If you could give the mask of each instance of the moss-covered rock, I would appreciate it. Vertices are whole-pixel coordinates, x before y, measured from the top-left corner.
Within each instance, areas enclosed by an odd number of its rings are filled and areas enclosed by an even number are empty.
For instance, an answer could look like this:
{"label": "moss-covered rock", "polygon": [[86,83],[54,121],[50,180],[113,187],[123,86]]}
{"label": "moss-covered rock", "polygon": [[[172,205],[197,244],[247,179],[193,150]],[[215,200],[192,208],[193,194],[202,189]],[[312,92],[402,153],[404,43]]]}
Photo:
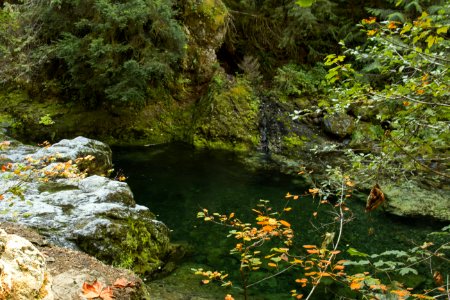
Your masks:
{"label": "moss-covered rock", "polygon": [[257,148],[260,140],[258,124],[259,122],[259,100],[255,95],[253,90],[249,83],[245,79],[238,77],[234,79],[229,79],[224,73],[218,73],[214,77],[207,94],[199,102],[195,117],[192,139],[195,146],[216,149],[226,149],[238,151],[246,151]]}
{"label": "moss-covered rock", "polygon": [[333,135],[342,139],[351,135],[353,132],[355,125],[354,118],[346,114],[340,113],[342,114],[334,114],[328,115],[323,118],[323,122],[324,130],[329,133]]}
{"label": "moss-covered rock", "polygon": [[[130,269],[139,274],[151,275],[163,269],[165,263],[165,259],[170,250],[169,231],[167,227],[162,223],[154,219],[153,214],[146,210],[142,210],[135,214],[129,214],[127,218],[123,213],[119,213],[115,216],[120,218],[113,224],[98,225],[96,231],[89,235],[80,237],[77,244],[83,251],[96,257],[99,259],[120,267]],[[107,218],[114,218],[109,211]]]}
{"label": "moss-covered rock", "polygon": [[221,45],[225,37],[229,16],[228,10],[221,0],[190,0],[186,1],[180,1],[181,11],[181,16],[188,42],[187,49],[187,55],[184,62],[184,70],[195,74],[195,81],[200,82],[205,82],[209,80],[218,66],[216,51]]}
{"label": "moss-covered rock", "polygon": [[155,219],[154,215],[145,207],[136,204],[128,184],[96,175],[85,177],[71,169],[67,171],[72,173],[60,176],[49,174],[44,178],[46,168],[56,163],[51,162],[34,165],[35,161],[44,161],[43,157],[56,149],[68,159],[75,159],[72,155],[83,154],[83,150],[90,149],[89,154],[100,158],[104,154],[104,160],[98,165],[102,168],[109,168],[111,164],[111,153],[108,146],[96,141],[80,138],[61,142],[49,148],[40,149],[36,147],[23,145],[14,140],[0,149],[0,157],[11,163],[26,167],[27,173],[26,179],[12,170],[6,170],[0,174],[0,192],[6,200],[0,202],[1,222],[12,221],[29,226],[48,236],[53,243],[70,248],[78,248],[106,262],[128,267],[139,273],[150,275],[162,269],[173,251],[169,242],[169,229],[161,222]]}
{"label": "moss-covered rock", "polygon": [[404,182],[406,183],[386,184],[381,186],[387,198],[387,211],[395,215],[412,217],[423,216],[433,217],[433,218],[444,221],[450,221],[450,192],[447,190],[431,190],[422,188],[417,184]]}

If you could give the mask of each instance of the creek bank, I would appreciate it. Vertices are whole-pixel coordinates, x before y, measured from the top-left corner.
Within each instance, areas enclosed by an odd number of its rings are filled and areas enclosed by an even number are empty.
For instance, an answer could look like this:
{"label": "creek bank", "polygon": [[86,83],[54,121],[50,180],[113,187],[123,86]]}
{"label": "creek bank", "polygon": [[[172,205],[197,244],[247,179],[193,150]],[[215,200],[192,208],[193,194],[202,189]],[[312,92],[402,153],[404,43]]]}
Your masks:
{"label": "creek bank", "polygon": [[0,178],[1,186],[0,193],[3,199],[0,203],[0,222],[10,221],[25,225],[37,230],[51,242],[61,246],[80,250],[95,256],[105,262],[133,269],[141,274],[152,275],[163,271],[172,254],[176,252],[169,241],[169,230],[166,225],[156,219],[154,215],[144,206],[136,205],[128,184],[92,174],[99,173],[107,174],[112,167],[111,160],[111,151],[108,146],[100,142],[81,137],[71,140],[65,140],[45,148],[24,145],[3,135],[2,140],[6,140],[10,144],[3,144],[0,153],[0,162],[3,166]]}

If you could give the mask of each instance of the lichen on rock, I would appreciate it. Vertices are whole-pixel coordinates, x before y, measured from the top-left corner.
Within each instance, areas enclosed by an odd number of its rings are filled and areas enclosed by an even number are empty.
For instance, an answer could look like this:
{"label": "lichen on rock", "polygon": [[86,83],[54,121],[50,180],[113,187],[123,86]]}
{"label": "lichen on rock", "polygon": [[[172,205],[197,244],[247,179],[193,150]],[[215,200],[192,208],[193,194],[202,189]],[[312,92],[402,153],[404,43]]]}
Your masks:
{"label": "lichen on rock", "polygon": [[51,288],[52,279],[46,268],[45,258],[41,252],[27,240],[19,236],[8,234],[2,229],[0,229],[0,269],[1,273],[0,288],[0,299],[23,300],[32,299],[53,300],[54,298]]}

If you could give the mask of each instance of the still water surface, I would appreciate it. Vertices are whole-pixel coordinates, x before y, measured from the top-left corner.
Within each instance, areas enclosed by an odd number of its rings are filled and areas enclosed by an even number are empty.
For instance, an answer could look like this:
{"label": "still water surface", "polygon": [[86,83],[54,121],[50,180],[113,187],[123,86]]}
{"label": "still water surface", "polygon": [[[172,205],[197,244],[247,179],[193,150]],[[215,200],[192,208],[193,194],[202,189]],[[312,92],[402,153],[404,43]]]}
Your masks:
{"label": "still water surface", "polygon": [[[172,231],[172,242],[185,242],[192,246],[194,250],[185,263],[200,264],[215,270],[224,270],[237,277],[232,271],[238,268],[238,261],[228,254],[235,241],[226,238],[227,229],[211,224],[205,224],[196,218],[197,212],[206,207],[210,212],[230,213],[235,212],[241,219],[249,222],[255,220],[251,210],[258,204],[260,199],[270,200],[275,209],[284,207],[286,193],[301,194],[307,189],[300,178],[263,170],[259,171],[246,167],[233,153],[218,151],[196,150],[184,144],[171,144],[148,147],[113,147],[113,158],[116,171],[120,170],[124,173],[133,192],[137,203],[149,207]],[[346,225],[341,249],[353,247],[363,252],[378,253],[390,249],[407,249],[421,242],[429,232],[440,229],[440,224],[401,218],[386,214],[381,209],[370,214],[364,213],[364,202],[357,200],[351,200],[348,205],[354,213],[354,220]],[[330,219],[327,210],[319,211],[319,218],[313,218],[313,212],[317,211],[318,202],[310,198],[302,198],[291,205],[295,212],[288,218],[297,232],[299,245],[304,244],[320,243],[323,238],[324,230],[317,230],[312,224],[319,226],[321,221],[325,222]],[[275,279],[269,280],[258,286],[252,299],[292,299],[289,295],[289,290],[299,287],[292,283],[293,274],[286,274]],[[253,281],[260,279],[263,274],[255,274]],[[329,231],[334,230],[332,226],[325,229]],[[238,278],[231,278],[236,280],[237,286],[239,282]]]}

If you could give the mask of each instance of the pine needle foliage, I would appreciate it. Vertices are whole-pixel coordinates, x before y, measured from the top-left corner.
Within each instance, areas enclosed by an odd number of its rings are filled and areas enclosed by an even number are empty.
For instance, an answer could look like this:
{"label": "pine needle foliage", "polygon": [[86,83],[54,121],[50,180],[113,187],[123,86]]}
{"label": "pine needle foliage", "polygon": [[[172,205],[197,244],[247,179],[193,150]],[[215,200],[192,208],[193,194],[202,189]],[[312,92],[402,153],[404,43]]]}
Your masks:
{"label": "pine needle foliage", "polygon": [[37,27],[33,49],[23,50],[26,55],[30,56],[33,63],[35,81],[56,81],[63,96],[68,99],[95,106],[104,103],[118,105],[141,105],[146,101],[149,88],[164,87],[174,80],[179,67],[179,62],[184,54],[185,38],[181,25],[175,20],[172,0],[160,0],[156,1],[144,0],[114,1],[110,0],[44,0],[40,1],[26,1],[20,7],[21,12],[20,19],[22,28]]}

